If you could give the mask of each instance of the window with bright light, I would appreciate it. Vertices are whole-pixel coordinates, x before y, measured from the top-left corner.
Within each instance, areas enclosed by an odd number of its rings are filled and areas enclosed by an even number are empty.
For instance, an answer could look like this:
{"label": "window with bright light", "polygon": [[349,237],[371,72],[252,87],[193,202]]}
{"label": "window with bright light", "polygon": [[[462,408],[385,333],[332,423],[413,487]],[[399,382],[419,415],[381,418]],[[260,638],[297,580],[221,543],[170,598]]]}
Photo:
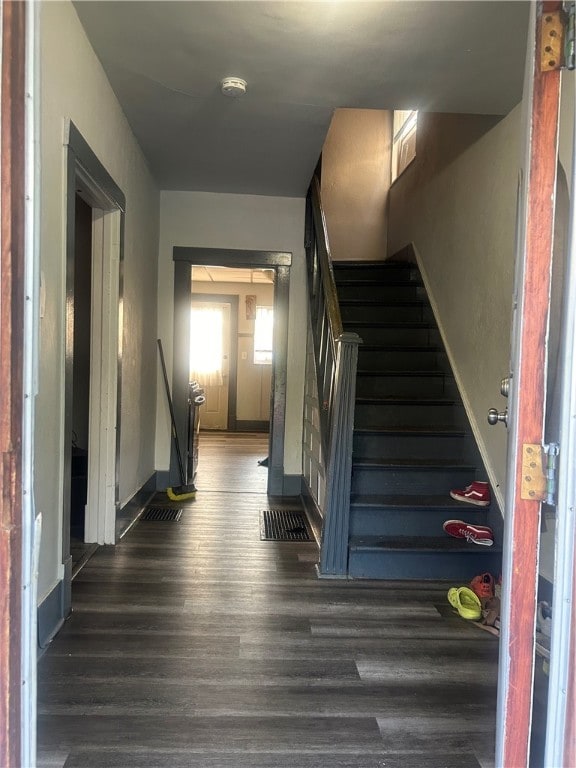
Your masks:
{"label": "window with bright light", "polygon": [[223,349],[223,309],[219,307],[192,307],[190,321],[190,381],[197,381],[203,386],[218,386],[223,384],[222,371]]}
{"label": "window with bright light", "polygon": [[397,110],[393,112],[393,136],[392,159],[392,182],[404,171],[416,156],[416,137],[418,112],[414,110]]}
{"label": "window with bright light", "polygon": [[272,364],[273,327],[273,307],[257,306],[256,311],[254,334],[254,364]]}

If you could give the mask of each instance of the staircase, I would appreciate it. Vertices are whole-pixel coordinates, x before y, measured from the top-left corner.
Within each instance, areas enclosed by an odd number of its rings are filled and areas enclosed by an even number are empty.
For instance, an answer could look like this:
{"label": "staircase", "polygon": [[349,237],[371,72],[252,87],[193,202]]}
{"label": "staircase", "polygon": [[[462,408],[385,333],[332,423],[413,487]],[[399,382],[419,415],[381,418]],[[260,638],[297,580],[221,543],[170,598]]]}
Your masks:
{"label": "staircase", "polygon": [[[359,348],[354,421],[353,461],[350,516],[349,576],[359,578],[402,579],[446,579],[464,583],[483,571],[500,572],[501,548],[501,517],[498,510],[454,501],[449,496],[450,489],[466,487],[473,479],[485,479],[485,474],[417,266],[400,262],[333,262],[333,266],[344,329],[358,334],[363,341]],[[441,527],[445,520],[455,518],[494,528],[495,546],[485,547],[447,536]]]}

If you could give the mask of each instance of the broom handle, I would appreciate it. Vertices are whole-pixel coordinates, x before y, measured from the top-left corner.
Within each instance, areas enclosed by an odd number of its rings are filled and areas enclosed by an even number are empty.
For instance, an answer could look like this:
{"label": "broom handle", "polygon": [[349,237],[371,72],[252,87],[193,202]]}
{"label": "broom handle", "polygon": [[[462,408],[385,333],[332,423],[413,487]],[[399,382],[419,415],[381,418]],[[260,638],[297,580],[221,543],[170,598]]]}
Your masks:
{"label": "broom handle", "polygon": [[157,339],[165,387],[170,412],[172,428],[175,444],[177,458],[182,486],[186,486],[184,469],[180,447],[177,431],[172,399],[169,386],[165,362],[161,339]]}

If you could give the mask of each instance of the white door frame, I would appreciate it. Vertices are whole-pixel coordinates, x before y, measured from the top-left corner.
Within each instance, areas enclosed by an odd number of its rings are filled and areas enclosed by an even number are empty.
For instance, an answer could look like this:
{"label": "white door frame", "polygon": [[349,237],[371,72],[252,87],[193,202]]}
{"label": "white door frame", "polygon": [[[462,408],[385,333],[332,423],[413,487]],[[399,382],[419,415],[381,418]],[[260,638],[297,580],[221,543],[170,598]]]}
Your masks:
{"label": "white door frame", "polygon": [[[88,491],[85,518],[85,541],[101,544],[114,544],[116,540],[116,522],[118,503],[118,474],[120,435],[120,404],[122,349],[122,270],[125,196],[71,121],[66,126],[65,144],[67,148],[67,297],[73,290],[73,264],[75,245],[75,202],[77,193],[92,209],[92,286],[89,415]],[[64,566],[65,591],[62,609],[65,617],[69,611],[71,600],[70,587],[72,572],[70,549],[70,473],[73,363],[72,334],[66,333],[65,388],[62,559]]]}
{"label": "white door frame", "polygon": [[120,233],[121,215],[118,209],[107,210],[93,207],[92,242],[92,304],[90,360],[88,483],[85,517],[85,541],[101,544],[114,544],[116,539],[116,431],[117,421],[118,351]]}

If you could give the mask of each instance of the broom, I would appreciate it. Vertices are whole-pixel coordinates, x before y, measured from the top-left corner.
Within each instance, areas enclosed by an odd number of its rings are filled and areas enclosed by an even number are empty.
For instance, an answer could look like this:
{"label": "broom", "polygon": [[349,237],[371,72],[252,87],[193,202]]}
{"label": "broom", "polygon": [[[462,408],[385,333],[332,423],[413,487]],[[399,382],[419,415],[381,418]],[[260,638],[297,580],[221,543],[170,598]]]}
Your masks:
{"label": "broom", "polygon": [[180,486],[167,488],[166,492],[169,498],[174,501],[181,501],[194,498],[196,494],[196,489],[194,485],[187,484],[177,431],[172,399],[169,386],[165,362],[161,340],[157,339],[165,387],[169,408],[171,420],[172,434],[174,441],[181,483]]}

